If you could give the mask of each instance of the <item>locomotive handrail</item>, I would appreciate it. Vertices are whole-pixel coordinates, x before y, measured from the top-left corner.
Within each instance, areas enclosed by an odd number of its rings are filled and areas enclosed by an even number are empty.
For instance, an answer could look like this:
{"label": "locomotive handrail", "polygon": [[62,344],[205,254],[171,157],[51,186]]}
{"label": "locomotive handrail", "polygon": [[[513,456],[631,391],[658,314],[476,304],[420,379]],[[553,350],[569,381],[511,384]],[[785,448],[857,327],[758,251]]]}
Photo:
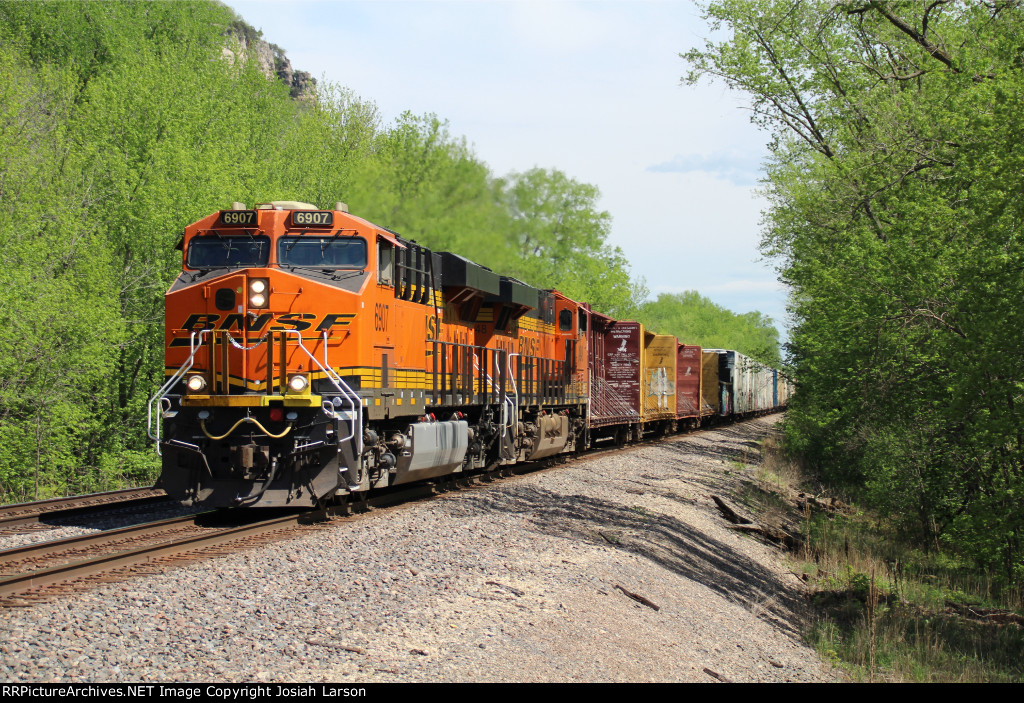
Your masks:
{"label": "locomotive handrail", "polygon": [[[494,391],[495,384],[490,374],[483,372],[483,377],[486,383],[481,390],[481,393],[486,396],[492,394]],[[478,354],[474,351],[472,352],[474,367],[475,371],[480,372],[481,370]],[[487,349],[485,348],[479,348],[486,353]],[[472,349],[476,349],[480,347],[469,347]]]}
{"label": "locomotive handrail", "polygon": [[163,416],[156,418],[154,435],[154,421],[153,404],[166,396],[168,391],[192,368],[195,356],[202,344],[203,337],[210,329],[203,329],[198,332],[198,343],[196,338],[197,332],[193,330],[190,334],[190,353],[186,361],[149,400],[147,406],[147,435],[156,442],[156,448],[158,455],[163,455],[160,446],[162,424],[159,419]]}
{"label": "locomotive handrail", "polygon": [[[327,331],[323,330],[324,354],[324,363],[321,363],[311,351],[305,347],[302,341],[301,330],[285,330],[283,333],[296,335],[298,345],[323,372],[352,408],[349,419],[354,421],[350,427],[350,433],[337,441],[344,442],[355,437],[357,449],[356,456],[361,461],[363,451],[361,402],[359,397],[331,367],[328,357],[327,344]],[[331,411],[331,416],[335,419],[341,419],[337,412]]]}
{"label": "locomotive handrail", "polygon": [[[509,418],[514,418],[514,423],[518,424],[517,402],[513,402],[507,393],[504,393],[501,402],[501,412],[502,414],[500,439],[504,439],[507,435],[507,431],[511,426],[509,423]],[[487,382],[493,391],[494,383],[490,374],[484,373]],[[511,372],[511,365],[509,361],[509,379],[515,389],[515,382]],[[473,355],[474,361],[474,365],[479,369],[478,359],[475,351]],[[519,353],[514,353],[509,356],[519,356]],[[512,407],[510,411],[507,406]]]}
{"label": "locomotive handrail", "polygon": [[[510,415],[513,422],[509,423],[503,420],[503,433],[502,437],[504,437],[504,429],[507,427],[514,429],[514,437],[517,433],[518,425],[518,413],[519,397],[518,388],[515,381],[515,375],[512,369],[512,357],[521,357],[521,354],[517,352],[510,352],[507,356],[507,366],[508,378],[513,388],[514,402],[506,393],[506,399],[509,403],[511,407]],[[502,408],[503,414],[505,411],[505,405],[503,401]]]}
{"label": "locomotive handrail", "polygon": [[[334,373],[329,361],[327,351],[327,331],[323,331],[324,347],[324,364],[321,368],[326,366],[325,371],[348,402],[352,408],[351,412],[360,417],[360,426],[361,424],[361,401],[358,395],[338,374]],[[361,440],[359,447],[361,452],[362,447]],[[345,441],[350,438],[346,437]]]}
{"label": "locomotive handrail", "polygon": [[[352,408],[347,419],[351,420],[349,434],[336,440],[340,443],[355,439],[356,447],[355,460],[361,463],[363,452],[363,421],[360,398],[331,367],[328,357],[328,334],[326,329],[322,332],[323,344],[324,363],[320,362],[310,350],[306,348],[302,341],[301,330],[284,330],[284,334],[296,334],[297,344],[322,371]],[[331,401],[332,410],[327,409],[328,401],[325,401],[321,408],[335,420],[342,419],[334,409]],[[356,489],[358,485],[354,479],[358,472],[355,468],[350,474],[349,491]]]}

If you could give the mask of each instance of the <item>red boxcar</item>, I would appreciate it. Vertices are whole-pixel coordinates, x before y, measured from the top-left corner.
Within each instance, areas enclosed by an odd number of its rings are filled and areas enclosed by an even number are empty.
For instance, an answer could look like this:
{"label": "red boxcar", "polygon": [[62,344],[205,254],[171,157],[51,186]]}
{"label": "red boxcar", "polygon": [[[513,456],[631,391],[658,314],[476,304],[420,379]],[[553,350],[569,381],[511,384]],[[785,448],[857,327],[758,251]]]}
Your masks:
{"label": "red boxcar", "polygon": [[588,344],[591,384],[590,426],[592,430],[612,426],[623,426],[629,429],[638,428],[641,418],[641,394],[642,382],[641,353],[643,337],[643,327],[639,323],[618,321],[597,313],[592,313]]}
{"label": "red boxcar", "polygon": [[702,350],[700,346],[679,344],[677,350],[676,401],[677,420],[694,426],[698,424],[701,412],[701,366]]}

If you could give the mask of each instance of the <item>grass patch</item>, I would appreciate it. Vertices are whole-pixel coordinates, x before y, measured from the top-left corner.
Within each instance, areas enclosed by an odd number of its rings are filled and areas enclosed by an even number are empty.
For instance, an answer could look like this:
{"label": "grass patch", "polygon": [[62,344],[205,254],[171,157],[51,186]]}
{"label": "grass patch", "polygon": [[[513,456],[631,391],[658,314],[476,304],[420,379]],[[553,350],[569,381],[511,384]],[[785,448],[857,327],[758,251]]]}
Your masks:
{"label": "grass patch", "polygon": [[968,682],[1024,682],[1024,596],[1020,588],[1007,588],[950,551],[914,545],[884,518],[830,499],[822,488],[809,485],[798,463],[787,460],[773,434],[761,445],[761,457],[755,471],[755,482],[749,486],[742,500],[758,514],[758,519],[800,533],[804,544],[793,556],[793,571],[809,582],[815,614],[806,634],[807,641],[826,659],[859,681]]}
{"label": "grass patch", "polygon": [[650,518],[654,517],[654,513],[642,506],[634,505],[628,509],[646,518]]}

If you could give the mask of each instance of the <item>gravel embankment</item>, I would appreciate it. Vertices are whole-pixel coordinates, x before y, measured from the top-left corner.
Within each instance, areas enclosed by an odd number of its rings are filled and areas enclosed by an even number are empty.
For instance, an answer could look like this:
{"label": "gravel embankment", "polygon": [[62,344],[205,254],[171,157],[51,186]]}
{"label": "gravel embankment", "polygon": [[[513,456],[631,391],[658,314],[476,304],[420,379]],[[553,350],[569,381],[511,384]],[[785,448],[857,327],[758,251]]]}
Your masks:
{"label": "gravel embankment", "polygon": [[[728,495],[740,478],[730,460],[757,455],[752,443],[776,420],[767,418],[579,462],[568,466],[346,521],[284,542],[26,608],[0,611],[0,673],[5,681],[201,681],[362,682],[385,681],[713,681],[705,667],[732,681],[829,681],[838,678],[799,639],[804,600],[797,580],[783,567],[779,551],[726,529],[707,494]],[[658,610],[629,598],[621,588],[650,600]]]}

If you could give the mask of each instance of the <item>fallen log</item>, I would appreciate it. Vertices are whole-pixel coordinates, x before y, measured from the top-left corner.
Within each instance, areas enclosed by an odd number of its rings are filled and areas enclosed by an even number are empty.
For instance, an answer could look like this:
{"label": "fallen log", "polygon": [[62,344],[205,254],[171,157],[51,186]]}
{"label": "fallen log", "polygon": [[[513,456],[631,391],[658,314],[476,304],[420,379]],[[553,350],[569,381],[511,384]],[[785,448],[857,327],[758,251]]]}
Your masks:
{"label": "fallen log", "polygon": [[724,683],[732,683],[729,679],[722,675],[704,666],[703,672]]}
{"label": "fallen log", "polygon": [[980,607],[975,604],[962,604],[947,600],[945,602],[947,612],[952,612],[979,622],[993,623],[1002,625],[1009,624],[1024,626],[1024,617],[1006,609],[988,608]]}
{"label": "fallen log", "polygon": [[744,532],[760,534],[777,543],[781,543],[791,550],[797,550],[802,544],[802,540],[791,535],[783,530],[757,523],[740,515],[717,496],[710,495],[725,519],[734,524],[726,526],[730,529]]}
{"label": "fallen log", "polygon": [[740,525],[731,525],[725,526],[729,529],[742,532],[759,534],[777,543],[781,543],[789,549],[794,550],[799,548],[802,542],[799,538],[794,537],[788,533],[782,530],[761,524],[742,524]]}
{"label": "fallen log", "polygon": [[723,501],[722,499],[715,495],[711,495],[712,500],[715,502],[719,510],[728,521],[735,524],[752,524],[753,521],[740,515]]}

